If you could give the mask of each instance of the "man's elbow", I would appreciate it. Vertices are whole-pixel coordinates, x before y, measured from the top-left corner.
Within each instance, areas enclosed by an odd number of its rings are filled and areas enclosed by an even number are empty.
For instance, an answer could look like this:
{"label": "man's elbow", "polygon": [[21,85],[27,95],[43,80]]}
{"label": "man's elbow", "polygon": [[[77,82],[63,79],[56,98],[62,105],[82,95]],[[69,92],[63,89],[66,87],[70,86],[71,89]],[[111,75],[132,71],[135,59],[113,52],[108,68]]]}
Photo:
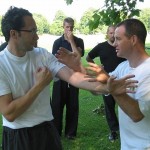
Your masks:
{"label": "man's elbow", "polygon": [[134,123],[141,121],[144,117],[144,115],[143,114],[136,116],[132,117],[133,122],[136,122]]}
{"label": "man's elbow", "polygon": [[12,115],[4,115],[5,119],[10,122],[14,122],[16,118],[17,117],[15,117]]}

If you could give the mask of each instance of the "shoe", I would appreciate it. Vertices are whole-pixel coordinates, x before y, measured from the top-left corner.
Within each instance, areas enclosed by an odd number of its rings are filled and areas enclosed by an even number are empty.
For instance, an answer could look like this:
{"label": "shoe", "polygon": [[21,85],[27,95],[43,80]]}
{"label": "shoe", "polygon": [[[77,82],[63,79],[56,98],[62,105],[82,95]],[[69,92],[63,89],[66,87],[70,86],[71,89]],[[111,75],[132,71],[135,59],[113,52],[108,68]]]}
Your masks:
{"label": "shoe", "polygon": [[109,137],[110,142],[114,142],[117,138],[118,140],[118,133],[116,131],[112,131],[109,136]]}
{"label": "shoe", "polygon": [[68,135],[65,137],[69,140],[74,140],[75,138],[75,136]]}

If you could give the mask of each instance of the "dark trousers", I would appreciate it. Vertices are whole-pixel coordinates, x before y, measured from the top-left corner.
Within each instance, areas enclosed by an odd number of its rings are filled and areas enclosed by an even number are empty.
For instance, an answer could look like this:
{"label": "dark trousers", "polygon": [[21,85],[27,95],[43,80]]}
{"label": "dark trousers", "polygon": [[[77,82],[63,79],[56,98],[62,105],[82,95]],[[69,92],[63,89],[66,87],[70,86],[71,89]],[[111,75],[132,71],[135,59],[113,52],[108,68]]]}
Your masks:
{"label": "dark trousers", "polygon": [[79,89],[74,87],[70,85],[68,85],[68,83],[61,80],[60,80],[56,82],[55,81],[53,86],[52,101],[52,108],[54,119],[54,123],[56,127],[57,128],[60,135],[62,134],[63,122],[63,116],[64,106],[66,106],[65,121],[65,135],[76,136],[78,123],[79,106],[79,102],[78,98],[79,94]]}
{"label": "dark trousers", "polygon": [[62,146],[61,144],[60,137],[52,121],[50,122],[45,122],[36,126],[27,128],[15,129],[11,129],[7,127],[4,126],[3,129],[3,135],[2,150],[62,150]]}
{"label": "dark trousers", "polygon": [[117,116],[115,110],[115,103],[116,105],[114,98],[110,95],[108,96],[103,96],[105,108],[106,118],[108,125],[111,131],[118,131],[119,129],[119,125]]}

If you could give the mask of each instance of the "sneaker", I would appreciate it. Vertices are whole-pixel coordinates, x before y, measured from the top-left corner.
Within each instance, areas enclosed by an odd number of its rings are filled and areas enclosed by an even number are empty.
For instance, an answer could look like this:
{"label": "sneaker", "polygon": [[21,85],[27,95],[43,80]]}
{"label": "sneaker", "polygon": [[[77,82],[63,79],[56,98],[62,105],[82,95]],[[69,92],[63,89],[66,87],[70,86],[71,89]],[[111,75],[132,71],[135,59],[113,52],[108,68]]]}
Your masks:
{"label": "sneaker", "polygon": [[118,140],[118,133],[116,131],[112,131],[109,136],[109,137],[110,142],[114,142],[117,138]]}

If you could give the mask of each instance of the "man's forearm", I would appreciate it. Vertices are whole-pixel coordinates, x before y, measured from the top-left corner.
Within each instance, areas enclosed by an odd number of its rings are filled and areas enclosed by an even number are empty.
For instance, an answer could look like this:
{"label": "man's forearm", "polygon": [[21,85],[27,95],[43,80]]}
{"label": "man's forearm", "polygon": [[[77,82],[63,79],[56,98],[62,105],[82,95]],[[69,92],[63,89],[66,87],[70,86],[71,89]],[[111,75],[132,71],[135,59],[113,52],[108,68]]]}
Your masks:
{"label": "man's forearm", "polygon": [[8,105],[2,110],[2,113],[7,120],[11,122],[12,121],[13,121],[28,109],[31,104],[32,104],[39,94],[43,89],[43,87],[39,85],[36,85],[34,86],[23,96],[16,99],[10,101]]}
{"label": "man's forearm", "polygon": [[137,122],[143,119],[144,116],[140,110],[138,101],[135,100],[128,95],[126,94],[121,94],[123,95],[115,96],[112,95],[117,103],[124,112],[135,122]]}

